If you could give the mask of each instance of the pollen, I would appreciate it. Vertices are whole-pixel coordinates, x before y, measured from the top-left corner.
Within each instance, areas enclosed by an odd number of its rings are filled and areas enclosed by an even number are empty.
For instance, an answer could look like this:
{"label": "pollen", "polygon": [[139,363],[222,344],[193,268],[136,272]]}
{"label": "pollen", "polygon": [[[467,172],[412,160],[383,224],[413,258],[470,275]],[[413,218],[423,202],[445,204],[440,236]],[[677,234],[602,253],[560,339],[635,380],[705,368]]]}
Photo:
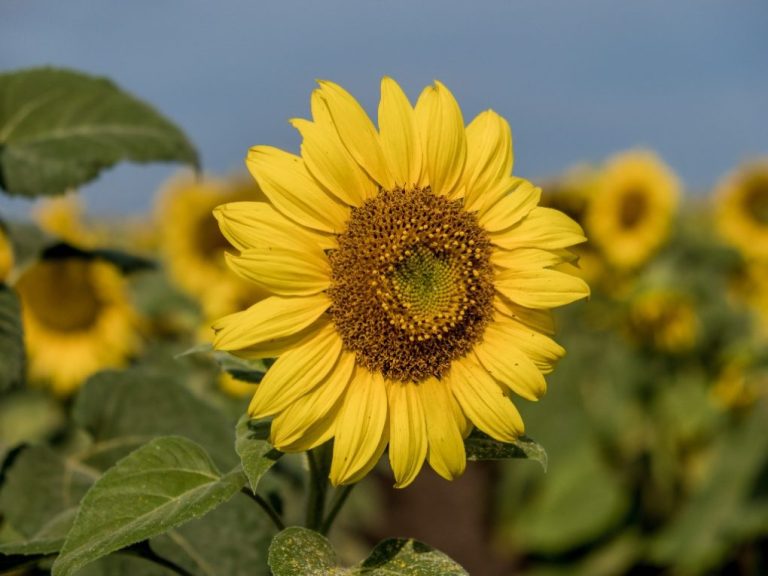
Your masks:
{"label": "pollen", "polygon": [[492,319],[493,271],[490,261],[490,241],[473,214],[464,210],[461,202],[435,195],[427,188],[385,190],[353,210],[346,230],[338,238],[338,248],[329,254],[332,271],[332,282],[328,292],[332,302],[330,313],[346,348],[356,353],[357,361],[371,371],[380,372],[390,380],[419,382],[432,376],[439,378],[446,373],[452,361],[465,355],[481,340],[486,325]]}

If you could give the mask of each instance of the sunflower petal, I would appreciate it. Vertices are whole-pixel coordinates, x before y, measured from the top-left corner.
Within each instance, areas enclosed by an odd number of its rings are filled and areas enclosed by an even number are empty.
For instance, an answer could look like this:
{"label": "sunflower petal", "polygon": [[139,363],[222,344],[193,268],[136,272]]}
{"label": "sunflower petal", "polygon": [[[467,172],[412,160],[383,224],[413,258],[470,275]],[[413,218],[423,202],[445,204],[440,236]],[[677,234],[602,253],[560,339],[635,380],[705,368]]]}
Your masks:
{"label": "sunflower petal", "polygon": [[491,242],[502,248],[509,249],[524,247],[531,247],[549,250],[556,250],[569,247],[587,241],[580,225],[563,213],[553,209],[542,207],[534,207],[523,220],[502,232],[490,234]]}
{"label": "sunflower petal", "polygon": [[330,265],[326,257],[318,258],[309,256],[306,252],[274,247],[249,248],[239,255],[225,254],[226,262],[236,273],[275,294],[283,296],[307,296],[316,294],[328,288],[331,274]]}
{"label": "sunflower petal", "polygon": [[379,459],[389,438],[388,429],[388,407],[386,383],[380,374],[373,374],[362,368],[358,368],[353,376],[353,380],[346,393],[343,404],[336,420],[335,437],[330,477],[333,485],[349,484],[357,481],[370,471]]}
{"label": "sunflower petal", "polygon": [[408,485],[413,481],[420,470],[427,454],[427,431],[422,403],[417,384],[408,382],[392,382],[388,385],[390,418],[389,459],[396,481],[395,488],[402,488]]}
{"label": "sunflower petal", "polygon": [[575,276],[555,270],[547,269],[538,270],[504,270],[497,273],[495,282],[496,288],[501,294],[513,302],[525,307],[538,309],[558,307],[589,296],[590,292],[589,287],[584,280]]}
{"label": "sunflower petal", "polygon": [[463,416],[457,402],[452,396],[450,388],[447,382],[429,378],[419,384],[418,391],[420,395],[426,421],[429,446],[428,457],[429,464],[439,475],[448,480],[452,480],[463,474],[466,464],[466,457],[461,426],[467,421],[464,417],[461,422],[457,417],[457,410]]}
{"label": "sunflower petal", "polygon": [[508,185],[507,192],[498,195],[495,190],[490,200],[483,205],[478,214],[478,221],[483,228],[492,233],[507,230],[528,216],[536,207],[540,201],[541,189],[522,179],[511,177],[501,180],[499,186]]}
{"label": "sunflower petal", "polygon": [[424,172],[428,174],[427,182],[431,187],[433,193],[453,199],[459,196],[461,180],[467,153],[466,137],[463,118],[459,105],[449,90],[438,81],[435,85],[425,88],[418,100],[415,111],[417,123],[419,129],[426,171],[422,170],[421,182],[425,181]]}
{"label": "sunflower petal", "polygon": [[555,332],[555,325],[553,316],[551,310],[547,309],[533,309],[524,307],[511,302],[501,294],[497,292],[496,296],[493,301],[494,309],[502,314],[511,318],[521,323],[526,326],[546,335],[553,335]]}
{"label": "sunflower petal", "polygon": [[394,181],[388,169],[385,157],[375,127],[364,110],[351,94],[335,83],[327,81],[319,81],[321,95],[326,103],[341,140],[353,158],[368,174],[372,179],[385,189],[393,189]]}
{"label": "sunflower petal", "polygon": [[[301,154],[309,171],[322,186],[348,205],[359,206],[365,199],[375,195],[377,186],[351,156],[341,141],[332,122],[310,122],[306,120],[296,119],[290,122],[302,134]],[[312,110],[317,110],[326,106],[317,89],[312,96]],[[326,110],[326,115],[330,118]]]}
{"label": "sunflower petal", "polygon": [[215,333],[213,345],[218,350],[235,350],[247,348],[295,334],[316,321],[331,304],[330,300],[326,294],[322,293],[313,296],[298,298],[269,297],[240,312],[228,315],[215,322],[212,327]]}
{"label": "sunflower petal", "polygon": [[380,142],[390,170],[396,184],[403,187],[408,187],[417,184],[421,171],[421,155],[420,144],[413,109],[401,88],[392,78],[384,77],[381,82],[381,96],[378,113],[378,120],[380,132]]}
{"label": "sunflower petal", "polygon": [[269,369],[257,388],[248,410],[250,416],[256,418],[271,416],[280,412],[316,387],[334,366],[342,350],[342,343],[332,323],[329,322],[311,339],[280,356]]}
{"label": "sunflower petal", "polygon": [[283,247],[302,251],[322,257],[324,249],[336,247],[330,235],[322,234],[297,225],[283,216],[270,205],[264,202],[233,202],[221,205],[214,209],[213,214],[218,222],[223,235],[234,247],[241,251],[258,246],[272,247],[271,246]]}
{"label": "sunflower petal", "polygon": [[493,265],[502,270],[527,270],[547,268],[563,263],[565,260],[565,256],[562,251],[555,251],[543,250],[535,248],[519,248],[517,249],[508,250],[498,249],[493,251],[491,255],[491,261]]}
{"label": "sunflower petal", "polygon": [[512,172],[513,156],[512,136],[510,127],[507,121],[492,110],[486,110],[478,115],[466,128],[467,150],[467,157],[464,178],[467,188],[465,196],[465,205],[469,205],[484,197],[486,193],[500,181],[509,176]]}
{"label": "sunflower petal", "polygon": [[354,367],[355,359],[354,354],[342,351],[336,364],[316,388],[298,399],[275,417],[272,423],[270,442],[277,448],[283,451],[307,450],[307,444],[312,444],[323,438],[323,434],[318,434],[319,430],[332,437],[333,425],[344,394],[350,382]]}
{"label": "sunflower petal", "polygon": [[486,370],[469,356],[453,363],[448,380],[452,391],[462,408],[472,422],[481,430],[497,440],[504,442],[513,442],[524,433],[524,425],[521,416],[512,402],[499,385],[486,371]]}
{"label": "sunflower petal", "polygon": [[495,380],[525,399],[536,401],[546,393],[546,382],[541,372],[530,358],[523,353],[516,345],[514,333],[504,330],[497,322],[486,328],[482,343],[475,347],[475,352],[481,364]]}
{"label": "sunflower petal", "polygon": [[[554,366],[565,354],[565,349],[552,339],[545,335],[513,319],[502,316],[493,324],[503,334],[509,345],[519,350],[526,356],[531,359],[540,372],[544,374],[551,372]],[[507,346],[502,342],[501,347]]]}
{"label": "sunflower petal", "polygon": [[299,157],[279,149],[268,146],[256,146],[249,150],[246,160],[246,165],[265,194],[278,211],[291,220],[304,226],[327,233],[338,233],[342,231],[349,216],[349,208],[322,189],[309,173],[303,160]]}

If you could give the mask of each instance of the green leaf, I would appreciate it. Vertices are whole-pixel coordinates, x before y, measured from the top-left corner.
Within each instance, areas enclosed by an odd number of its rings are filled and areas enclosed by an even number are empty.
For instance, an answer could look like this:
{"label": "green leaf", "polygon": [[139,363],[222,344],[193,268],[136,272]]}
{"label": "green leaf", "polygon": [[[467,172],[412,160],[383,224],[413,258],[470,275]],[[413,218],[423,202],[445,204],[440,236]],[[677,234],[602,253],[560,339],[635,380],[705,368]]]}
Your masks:
{"label": "green leaf", "polygon": [[198,167],[197,152],[182,131],[147,104],[126,93],[109,80],[66,69],[36,68],[0,74],[0,186],[10,193],[30,196],[59,194],[94,179],[101,170],[122,161],[142,162],[177,161]]}
{"label": "green leaf", "polygon": [[0,393],[21,382],[23,378],[25,367],[25,353],[19,300],[15,292],[4,284],[0,282]]}
{"label": "green leaf", "polygon": [[199,399],[175,380],[175,375],[146,368],[101,372],[88,380],[78,396],[73,411],[73,419],[91,434],[95,443],[85,461],[103,470],[135,448],[155,437],[166,435],[182,435],[203,446],[212,456],[217,465],[227,470],[237,465],[238,459],[233,447],[235,438],[230,420],[210,405]]}
{"label": "green leaf", "polygon": [[420,542],[410,539],[388,539],[378,544],[369,556],[354,573],[367,576],[467,576],[468,572],[446,555]]}
{"label": "green leaf", "polygon": [[530,438],[523,436],[513,443],[505,443],[497,441],[475,428],[465,442],[467,459],[472,461],[487,460],[503,460],[515,458],[529,459],[539,462],[546,472],[548,461],[546,450],[542,446]]}
{"label": "green leaf", "polygon": [[171,560],[193,573],[208,576],[268,576],[267,557],[269,545],[276,531],[271,523],[250,498],[243,494],[236,494],[233,498],[203,517],[183,525],[151,540],[150,547],[162,557]]}
{"label": "green leaf", "polygon": [[302,527],[290,527],[278,534],[270,545],[268,562],[274,576],[331,576],[335,575],[358,576],[467,576],[467,572],[458,564],[444,554],[418,541],[407,539],[388,539],[378,544],[367,559],[354,568],[344,568],[339,566],[338,558],[329,541],[317,532]]}
{"label": "green leaf", "polygon": [[0,493],[0,512],[13,527],[30,542],[42,537],[49,540],[52,534],[60,534],[55,528],[61,526],[62,518],[74,511],[78,503],[95,479],[99,476],[99,472],[85,466],[73,459],[65,457],[44,446],[37,446],[23,449],[17,456],[7,471],[5,482]]}
{"label": "green leaf", "polygon": [[118,268],[122,273],[127,274],[156,268],[156,264],[151,260],[119,250],[111,249],[99,249],[85,250],[71,245],[65,242],[58,242],[45,248],[41,254],[41,258],[49,260],[72,258],[79,258],[87,260],[101,260],[111,264]]}
{"label": "green leaf", "polygon": [[115,551],[163,533],[170,529],[206,514],[230,498],[242,488],[246,479],[239,467],[222,477],[204,449],[191,441],[180,437],[164,437],[156,439],[136,450],[104,473],[83,498],[78,515],[52,571],[53,576],[68,576],[86,564]]}
{"label": "green leaf", "polygon": [[0,554],[9,555],[28,555],[49,554],[57,552],[61,549],[67,535],[72,526],[77,511],[77,507],[70,507],[54,517],[35,534],[26,540],[0,544]]}
{"label": "green leaf", "polygon": [[235,445],[236,451],[240,457],[243,469],[247,477],[252,490],[255,494],[259,480],[284,453],[272,447],[266,439],[269,431],[269,424],[262,421],[252,421],[245,415],[239,419],[236,429],[236,441]]}
{"label": "green leaf", "polygon": [[328,576],[349,574],[349,571],[338,566],[338,558],[329,541],[319,533],[302,527],[289,527],[274,538],[269,549],[268,562],[270,568],[275,576]]}

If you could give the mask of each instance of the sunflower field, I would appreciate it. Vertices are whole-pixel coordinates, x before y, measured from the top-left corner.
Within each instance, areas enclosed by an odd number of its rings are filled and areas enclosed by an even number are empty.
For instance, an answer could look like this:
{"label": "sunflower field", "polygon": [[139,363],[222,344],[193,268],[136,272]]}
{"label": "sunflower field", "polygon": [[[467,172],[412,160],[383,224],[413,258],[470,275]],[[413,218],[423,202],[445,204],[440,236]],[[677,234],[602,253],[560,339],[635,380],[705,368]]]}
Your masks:
{"label": "sunflower field", "polygon": [[[0,215],[0,574],[53,576],[406,575],[568,576],[768,574],[768,158],[745,159],[706,194],[693,195],[662,157],[650,149],[619,150],[599,163],[577,165],[533,182],[517,176],[508,121],[491,110],[466,119],[448,87],[437,81],[411,100],[392,78],[383,77],[377,120],[342,86],[323,80],[309,96],[311,119],[291,120],[302,140],[297,154],[262,144],[245,151],[248,172],[214,175],[202,169],[195,145],[178,125],[113,81],[64,68],[33,68],[0,73],[0,190],[32,201],[29,219]],[[90,214],[77,189],[121,162],[179,164],[179,172],[156,191],[151,214],[111,219]]]}

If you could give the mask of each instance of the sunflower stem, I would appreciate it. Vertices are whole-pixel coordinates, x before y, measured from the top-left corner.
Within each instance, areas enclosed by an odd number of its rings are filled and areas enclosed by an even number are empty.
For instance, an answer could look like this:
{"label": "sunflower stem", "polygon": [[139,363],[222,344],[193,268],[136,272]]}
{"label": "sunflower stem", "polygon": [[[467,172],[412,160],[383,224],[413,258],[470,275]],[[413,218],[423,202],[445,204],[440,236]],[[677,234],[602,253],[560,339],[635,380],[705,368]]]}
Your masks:
{"label": "sunflower stem", "polygon": [[326,444],[315,449],[307,452],[310,472],[306,513],[306,527],[319,532],[322,524],[328,487],[328,482],[327,478],[330,467],[331,452],[330,445]]}
{"label": "sunflower stem", "polygon": [[320,532],[324,535],[327,535],[331,528],[337,516],[347,499],[352,490],[356,485],[356,483],[340,487],[336,490],[332,504],[329,512],[322,524]]}
{"label": "sunflower stem", "polygon": [[243,488],[241,491],[258,504],[273,522],[278,531],[283,531],[286,527],[280,516],[270,504],[259,495],[254,493],[248,488]]}

